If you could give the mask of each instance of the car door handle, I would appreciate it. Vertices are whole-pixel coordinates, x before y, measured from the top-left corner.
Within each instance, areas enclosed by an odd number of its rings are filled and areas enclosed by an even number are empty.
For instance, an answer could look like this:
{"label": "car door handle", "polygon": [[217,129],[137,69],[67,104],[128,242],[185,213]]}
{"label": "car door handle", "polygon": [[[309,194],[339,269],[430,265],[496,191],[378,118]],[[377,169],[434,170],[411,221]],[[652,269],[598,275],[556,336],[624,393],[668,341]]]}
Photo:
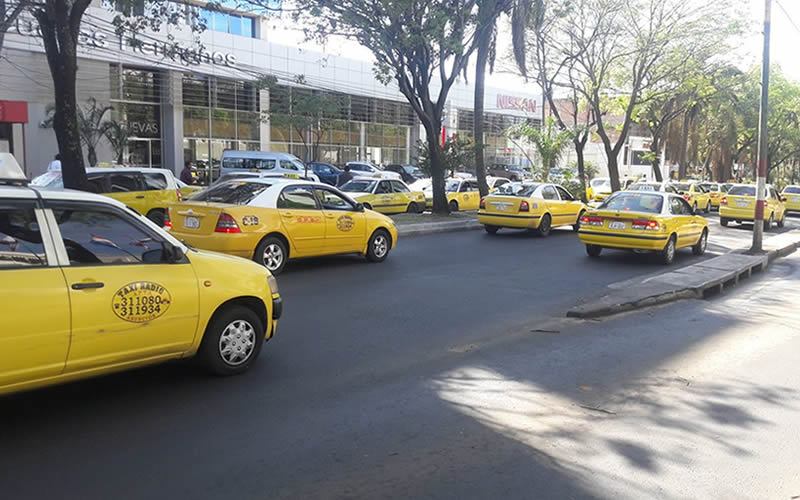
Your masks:
{"label": "car door handle", "polygon": [[140,195],[136,196],[136,199],[143,199],[146,197],[143,195]]}
{"label": "car door handle", "polygon": [[96,289],[103,288],[105,283],[99,282],[89,282],[87,283],[74,283],[70,286],[73,290]]}

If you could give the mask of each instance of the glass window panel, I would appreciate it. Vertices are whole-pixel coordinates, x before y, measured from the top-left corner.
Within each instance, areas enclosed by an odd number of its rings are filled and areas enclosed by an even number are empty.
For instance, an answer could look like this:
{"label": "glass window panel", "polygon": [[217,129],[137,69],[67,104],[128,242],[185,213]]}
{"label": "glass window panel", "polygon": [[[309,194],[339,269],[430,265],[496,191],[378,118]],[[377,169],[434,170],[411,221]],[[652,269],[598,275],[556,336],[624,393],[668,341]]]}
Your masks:
{"label": "glass window panel", "polygon": [[288,142],[290,133],[289,132],[289,126],[283,126],[271,125],[270,128],[271,140],[279,142]]}
{"label": "glass window panel", "polygon": [[211,136],[215,138],[236,139],[235,121],[234,112],[221,109],[212,109],[211,124]]}
{"label": "glass window panel", "polygon": [[254,19],[247,17],[242,17],[242,35],[246,37],[254,37],[255,30],[254,29]]}
{"label": "glass window panel", "polygon": [[209,137],[209,109],[196,108],[184,107],[184,136],[191,137]]}
{"label": "glass window panel", "polygon": [[216,79],[215,85],[216,89],[216,97],[215,101],[216,105],[215,107],[229,109],[235,109],[236,97],[236,82],[230,80]]}
{"label": "glass window panel", "polygon": [[182,101],[184,105],[188,105],[209,107],[209,83],[208,78],[204,76],[184,74],[182,80]]}
{"label": "glass window panel", "polygon": [[289,151],[290,146],[288,143],[284,142],[272,142],[270,146],[270,151],[288,153]]}
{"label": "glass window panel", "polygon": [[35,217],[34,208],[9,207],[0,207],[0,269],[28,267],[34,266],[41,267],[46,265],[46,258],[38,223]]}
{"label": "glass window panel", "polygon": [[213,30],[213,13],[206,9],[201,9],[199,15],[198,23],[206,29],[209,30]]}
{"label": "glass window panel", "polygon": [[242,20],[241,16],[235,15],[229,15],[229,33],[236,35],[242,35]]}
{"label": "glass window panel", "polygon": [[224,12],[215,11],[214,14],[214,23],[213,30],[223,32],[228,32],[228,14]]}
{"label": "glass window panel", "polygon": [[260,117],[258,113],[237,112],[237,138],[240,140],[258,140],[260,137]]}
{"label": "glass window panel", "polygon": [[122,99],[127,101],[148,102],[158,103],[160,99],[159,87],[160,83],[157,72],[127,68],[123,68],[122,77]]}

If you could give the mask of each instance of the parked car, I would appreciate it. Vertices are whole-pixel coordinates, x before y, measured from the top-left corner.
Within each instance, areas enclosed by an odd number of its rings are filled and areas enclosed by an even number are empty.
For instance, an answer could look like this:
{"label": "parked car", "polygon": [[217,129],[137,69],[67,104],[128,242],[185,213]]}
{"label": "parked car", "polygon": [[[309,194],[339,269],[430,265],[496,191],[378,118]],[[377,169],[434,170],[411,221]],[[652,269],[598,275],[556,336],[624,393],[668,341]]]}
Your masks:
{"label": "parked car", "polygon": [[356,161],[351,162],[347,162],[345,166],[350,167],[351,174],[355,177],[369,177],[387,179],[402,180],[401,175],[395,172],[386,171],[368,162]]}
{"label": "parked car", "polygon": [[226,150],[222,154],[220,175],[238,172],[265,172],[281,174],[288,177],[299,178],[306,177],[319,183],[320,178],[311,171],[306,172],[306,167],[300,159],[293,155],[287,153]]}
{"label": "parked car", "polygon": [[411,165],[390,164],[386,168],[386,170],[400,174],[404,183],[410,184],[420,179],[425,178],[425,174],[418,167]]}
{"label": "parked car", "polygon": [[503,177],[515,182],[519,182],[533,177],[533,174],[519,166],[512,165],[494,164],[489,170],[489,174],[496,177]]}
{"label": "parked car", "polygon": [[341,170],[330,164],[322,162],[312,162],[307,165],[320,180],[322,182],[329,184],[333,186],[337,186],[339,176],[342,172]]}
{"label": "parked car", "polygon": [[349,195],[355,200],[363,204],[365,208],[386,214],[407,212],[412,213],[421,213],[425,208],[426,203],[424,191],[412,191],[403,181],[393,180],[385,180],[358,178],[345,183],[340,189]]}

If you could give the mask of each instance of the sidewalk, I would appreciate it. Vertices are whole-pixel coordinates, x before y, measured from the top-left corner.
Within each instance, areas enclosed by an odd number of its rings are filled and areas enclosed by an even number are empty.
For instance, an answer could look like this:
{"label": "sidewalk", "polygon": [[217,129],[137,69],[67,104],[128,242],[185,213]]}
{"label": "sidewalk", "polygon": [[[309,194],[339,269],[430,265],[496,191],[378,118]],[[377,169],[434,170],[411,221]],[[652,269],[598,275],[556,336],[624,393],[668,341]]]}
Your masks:
{"label": "sidewalk", "polygon": [[399,236],[404,237],[456,231],[481,229],[482,225],[477,222],[477,212],[473,211],[465,211],[461,212],[455,212],[448,215],[438,215],[427,212],[420,214],[412,214],[406,213],[391,216],[397,227]]}

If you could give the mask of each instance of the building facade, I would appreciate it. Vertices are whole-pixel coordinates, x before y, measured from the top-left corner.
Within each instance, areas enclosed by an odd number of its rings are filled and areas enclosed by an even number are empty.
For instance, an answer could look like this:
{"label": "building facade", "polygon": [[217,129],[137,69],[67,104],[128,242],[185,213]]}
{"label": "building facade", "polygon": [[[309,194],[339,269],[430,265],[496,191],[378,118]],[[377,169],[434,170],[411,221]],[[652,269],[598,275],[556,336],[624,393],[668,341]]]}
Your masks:
{"label": "building facade", "polygon": [[[369,160],[379,164],[413,162],[421,135],[419,122],[403,96],[394,85],[385,86],[375,79],[371,62],[281,44],[280,31],[273,28],[279,20],[236,11],[212,12],[198,6],[179,3],[170,5],[186,18],[182,24],[166,27],[163,32],[139,34],[134,39],[117,37],[112,21],[114,15],[98,2],[88,9],[83,21],[79,43],[78,102],[83,107],[92,99],[101,107],[110,107],[105,118],[122,126],[128,139],[118,148],[103,138],[96,149],[99,164],[121,163],[179,170],[187,159],[206,167],[218,164],[224,149],[291,152],[302,159],[341,164],[353,160]],[[3,56],[0,60],[0,150],[13,152],[30,177],[40,174],[58,151],[54,134],[46,125],[53,100],[52,80],[34,18],[23,15],[7,34]],[[541,95],[489,88],[486,93],[487,137],[491,157],[507,163],[521,163],[526,156],[504,140],[502,125],[540,117]],[[291,99],[303,93],[335,96],[339,104],[324,128],[303,130],[274,118],[277,113],[291,113]],[[448,134],[467,132],[474,88],[461,82],[452,88],[443,123]],[[269,87],[261,84],[266,76],[277,78]],[[206,28],[201,32],[190,28],[200,20]]]}

